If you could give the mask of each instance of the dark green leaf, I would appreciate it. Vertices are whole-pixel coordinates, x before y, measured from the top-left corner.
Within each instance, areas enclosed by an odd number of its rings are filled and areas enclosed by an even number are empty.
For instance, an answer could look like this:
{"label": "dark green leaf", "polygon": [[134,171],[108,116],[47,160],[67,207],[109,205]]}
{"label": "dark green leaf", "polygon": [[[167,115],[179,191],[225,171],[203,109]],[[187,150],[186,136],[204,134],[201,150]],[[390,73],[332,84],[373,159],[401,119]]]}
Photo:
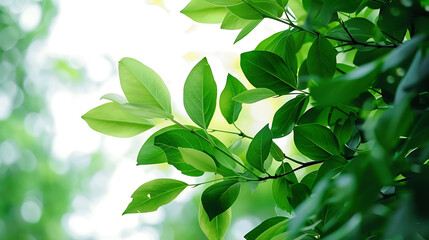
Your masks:
{"label": "dark green leaf", "polygon": [[249,164],[257,169],[262,172],[265,172],[264,164],[269,154],[271,146],[272,138],[272,134],[267,123],[267,125],[260,130],[255,136],[251,142],[247,153],[246,156],[247,161]]}
{"label": "dark green leaf", "polygon": [[241,103],[245,103],[249,104],[253,103],[272,97],[276,95],[276,93],[269,89],[265,88],[258,88],[254,89],[250,89],[239,94],[235,96],[232,100]]}
{"label": "dark green leaf", "polygon": [[314,160],[324,160],[332,155],[339,155],[339,147],[338,142],[334,134],[327,128],[321,125],[317,124],[305,124],[294,127],[294,141],[297,148],[301,153]]}
{"label": "dark green leaf", "polygon": [[293,99],[288,101],[275,113],[272,124],[272,128],[273,138],[278,138],[283,137],[289,134],[293,129],[298,119],[302,113],[305,109],[308,102],[308,98],[302,94]]}
{"label": "dark green leaf", "polygon": [[290,68],[285,63],[281,57],[273,53],[266,51],[252,51],[241,54],[241,67],[246,77],[253,86],[257,88],[267,88],[280,95],[286,94],[296,89],[296,78]]}
{"label": "dark green leaf", "polygon": [[277,161],[282,161],[285,157],[283,152],[277,144],[273,141],[271,144],[270,153],[273,158]]}
{"label": "dark green leaf", "polygon": [[237,120],[242,108],[242,104],[234,101],[232,99],[239,94],[247,90],[242,83],[232,75],[228,74],[228,75],[225,87],[220,96],[219,103],[220,109],[222,114],[229,124],[233,123]]}
{"label": "dark green leaf", "polygon": [[200,227],[209,240],[222,240],[229,226],[231,219],[231,210],[230,208],[226,211],[217,216],[213,219],[210,221],[208,216],[203,207],[201,203],[199,209],[199,223]]}
{"label": "dark green leaf", "polygon": [[108,135],[118,137],[131,137],[141,133],[151,128],[156,124],[151,120],[139,117],[123,109],[121,105],[115,102],[109,102],[111,103],[106,103],[91,110],[86,113],[82,117],[92,129],[98,132]]}
{"label": "dark green leaf", "polygon": [[215,217],[229,209],[238,197],[240,189],[240,185],[238,181],[234,180],[226,180],[212,185],[205,189],[202,195],[201,200],[204,209],[209,217],[209,220],[212,221]]}
{"label": "dark green leaf", "polygon": [[299,118],[298,123],[299,124],[316,123],[324,126],[328,126],[328,118],[330,110],[330,108],[328,107],[320,106],[316,106],[308,110]]}
{"label": "dark green leaf", "polygon": [[326,38],[319,36],[313,43],[308,53],[307,63],[308,71],[310,75],[314,75],[319,77],[322,79],[328,79],[332,78],[335,72],[336,68],[336,55],[337,53],[330,42]]}
{"label": "dark green leaf", "polygon": [[191,119],[198,125],[203,128],[207,129],[214,114],[216,106],[217,88],[211,69],[208,63],[206,58],[203,58],[191,71],[188,76],[185,83],[184,90],[184,104],[186,111]]}
{"label": "dark green leaf", "polygon": [[169,203],[177,197],[188,185],[187,183],[180,181],[172,179],[157,179],[145,183],[138,188],[131,196],[133,199],[126,209],[123,214],[134,213],[139,213],[152,212],[157,210],[160,206],[165,205]]}
{"label": "dark green leaf", "polygon": [[326,177],[330,179],[340,172],[344,167],[347,163],[347,160],[340,156],[332,156],[328,158],[327,158],[320,167],[318,171],[317,178],[316,176],[315,183],[316,183],[322,179],[322,178]]}
{"label": "dark green leaf", "polygon": [[[288,198],[293,198],[291,190],[290,185],[298,182],[296,177],[294,173],[293,172],[291,173],[286,175],[286,176],[279,178],[273,180],[272,185],[272,189],[273,197],[278,207],[290,213],[293,209],[290,203]],[[283,163],[276,171],[276,175],[279,175],[293,171],[289,163]]]}
{"label": "dark green leaf", "polygon": [[344,26],[346,27],[347,31],[345,30],[343,26],[339,25],[335,27],[328,31],[327,36],[334,37],[339,39],[343,39],[348,41],[352,41],[352,40],[348,33],[352,36],[354,40],[361,43],[365,43],[371,38],[378,42],[382,39],[382,34],[380,31],[372,22],[367,19],[363,18],[352,18],[344,22]]}
{"label": "dark green leaf", "polygon": [[127,99],[130,103],[138,103],[152,105],[161,109],[171,114],[171,103],[169,91],[165,84],[158,74],[150,68],[136,60],[131,58],[124,58],[119,61],[119,75],[122,89]]}

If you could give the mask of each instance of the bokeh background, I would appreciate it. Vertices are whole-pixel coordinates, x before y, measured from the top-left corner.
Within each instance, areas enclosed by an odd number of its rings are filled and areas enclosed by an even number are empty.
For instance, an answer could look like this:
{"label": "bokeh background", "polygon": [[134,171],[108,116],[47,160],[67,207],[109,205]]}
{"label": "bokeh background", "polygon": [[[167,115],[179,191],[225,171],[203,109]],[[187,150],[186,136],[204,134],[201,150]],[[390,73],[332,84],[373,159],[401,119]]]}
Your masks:
{"label": "bokeh background", "polygon": [[[220,30],[219,25],[198,24],[179,13],[188,0],[0,0],[0,239],[167,239],[206,239],[198,225],[198,208],[202,187],[187,189],[172,203],[153,213],[121,215],[127,205],[134,190],[143,183],[156,178],[167,177],[184,180],[192,184],[214,176],[207,175],[199,178],[184,177],[172,167],[163,164],[154,166],[136,166],[136,157],[141,146],[155,129],[130,139],[123,139],[105,136],[90,129],[80,117],[88,110],[103,103],[99,98],[106,93],[121,93],[116,63],[123,57],[133,57],[154,69],[165,81],[171,93],[175,115],[185,123],[191,123],[186,117],[182,102],[183,85],[189,71],[202,57],[207,56],[217,82],[219,95],[225,84],[227,72],[245,81],[239,69],[239,54],[253,49],[262,40],[284,27],[274,22],[264,22],[246,38],[233,45],[237,31]],[[270,186],[260,187],[248,184],[242,191],[233,209],[233,219],[225,239],[239,239],[263,220],[275,214],[275,205],[272,199]],[[285,99],[278,98],[245,106],[237,124],[251,136],[271,121],[274,111]],[[248,143],[236,142],[238,136],[217,134],[227,145],[236,144],[238,151],[244,151]],[[210,127],[219,129],[233,130],[217,111]],[[290,139],[284,139],[277,144],[292,157],[297,150],[289,144]]]}

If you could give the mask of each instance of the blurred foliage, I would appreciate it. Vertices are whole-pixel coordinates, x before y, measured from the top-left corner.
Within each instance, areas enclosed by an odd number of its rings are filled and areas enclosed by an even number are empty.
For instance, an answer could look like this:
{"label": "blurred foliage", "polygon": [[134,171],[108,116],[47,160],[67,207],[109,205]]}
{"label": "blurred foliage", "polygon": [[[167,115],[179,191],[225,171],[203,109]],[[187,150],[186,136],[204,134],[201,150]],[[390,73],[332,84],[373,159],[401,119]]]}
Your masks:
{"label": "blurred foliage", "polygon": [[[65,239],[69,238],[63,224],[63,215],[69,211],[73,197],[82,186],[82,178],[91,174],[100,167],[100,159],[95,155],[86,169],[80,169],[74,165],[67,166],[62,162],[51,157],[51,146],[53,134],[52,123],[49,111],[46,105],[46,97],[47,91],[45,75],[29,74],[29,66],[36,61],[39,69],[43,63],[35,59],[28,59],[28,52],[32,44],[43,39],[47,35],[51,23],[57,12],[55,4],[49,0],[42,1],[0,1],[0,105],[1,109],[0,124],[0,239],[10,240],[25,239]],[[26,23],[38,25],[32,27],[26,27],[23,19],[23,11],[28,7],[32,7],[34,20]],[[65,63],[59,60],[57,68],[64,68]],[[50,75],[55,74],[54,69],[50,69]],[[80,73],[72,72],[73,76]],[[40,19],[36,18],[40,12]]]}

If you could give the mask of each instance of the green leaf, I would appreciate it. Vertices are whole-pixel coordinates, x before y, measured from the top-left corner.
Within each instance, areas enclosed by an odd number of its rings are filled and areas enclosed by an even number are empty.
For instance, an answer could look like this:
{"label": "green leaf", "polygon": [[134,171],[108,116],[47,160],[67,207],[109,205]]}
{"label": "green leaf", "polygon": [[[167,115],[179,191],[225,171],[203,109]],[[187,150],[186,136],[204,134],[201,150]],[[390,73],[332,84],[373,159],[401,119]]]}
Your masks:
{"label": "green leaf", "polygon": [[[290,185],[298,182],[296,177],[294,173],[292,173],[280,178],[274,179],[272,183],[272,189],[273,197],[278,207],[290,213],[293,209],[290,202],[289,202],[288,198],[292,198],[292,194],[291,190]],[[276,175],[279,175],[292,171],[292,169],[289,163],[282,163],[284,164],[280,165],[276,171]]]}
{"label": "green leaf", "polygon": [[184,14],[193,20],[200,23],[221,23],[223,20],[228,11],[227,8],[220,6],[216,6],[207,2],[206,0],[191,0],[187,6],[180,12]]}
{"label": "green leaf", "polygon": [[285,62],[287,66],[289,66],[293,73],[296,74],[297,70],[297,59],[296,55],[297,49],[294,37],[293,36],[294,33],[289,30],[279,32],[262,41],[256,48],[255,50],[260,50],[269,51],[274,53],[280,56]]}
{"label": "green leaf", "polygon": [[340,145],[343,145],[349,141],[352,135],[352,132],[353,128],[351,120],[349,118],[342,124],[341,125],[338,121],[335,125],[334,129],[334,133],[337,138]]}
{"label": "green leaf", "polygon": [[226,211],[220,214],[210,221],[208,216],[203,207],[201,203],[200,205],[199,210],[199,223],[200,227],[209,240],[222,240],[229,226],[231,219],[231,210],[230,208]]}
{"label": "green leaf", "polygon": [[225,29],[232,30],[241,29],[248,25],[252,20],[249,20],[240,18],[229,11],[228,12],[223,20],[221,25],[221,29]]}
{"label": "green leaf", "polygon": [[215,172],[216,170],[216,164],[215,162],[210,156],[203,152],[190,148],[178,148],[182,156],[184,161],[199,170],[206,172]]}
{"label": "green leaf", "polygon": [[[163,133],[155,137],[154,144],[162,149],[165,153],[168,160],[168,164],[172,165],[186,175],[193,176],[201,176],[203,172],[186,163],[183,158],[178,148],[192,148],[196,150],[204,152],[211,156],[219,164],[216,172],[224,176],[238,175],[236,173],[227,167],[228,166],[234,165],[231,159],[227,157],[217,149],[214,148],[211,144],[185,129],[173,129]],[[226,152],[229,152],[226,146],[216,138],[213,136],[209,135],[215,145]],[[201,135],[206,134],[203,130],[194,128],[187,126]]]}
{"label": "green leaf", "polygon": [[282,95],[286,94],[296,89],[296,77],[281,57],[271,52],[265,51],[249,51],[241,54],[241,67],[246,77],[253,86],[257,88],[267,88],[273,91],[277,94]]}
{"label": "green leaf", "polygon": [[162,109],[168,113],[171,113],[171,105],[170,94],[165,84],[159,75],[150,68],[135,59],[129,58],[124,58],[119,61],[119,74],[121,86],[127,99],[131,103],[139,103],[151,105]]}
{"label": "green leaf", "polygon": [[147,104],[133,103],[126,103],[122,105],[124,109],[131,113],[144,118],[148,118],[151,119],[155,118],[174,119],[173,115],[159,108],[152,105]]}
{"label": "green leaf", "polygon": [[128,103],[127,99],[120,95],[113,93],[109,93],[104,95],[100,98],[103,99],[104,99],[112,101],[117,103],[122,104]]}
{"label": "green leaf", "polygon": [[229,209],[238,197],[240,189],[240,185],[238,181],[234,180],[226,180],[212,185],[205,189],[202,195],[201,200],[204,209],[209,217],[209,220],[212,221],[215,217]]}
{"label": "green leaf", "polygon": [[254,20],[262,20],[263,18],[263,16],[257,11],[246,3],[242,2],[242,3],[227,7],[230,12],[243,19]]}
{"label": "green leaf", "polygon": [[266,0],[262,1],[258,0],[246,0],[245,2],[262,15],[262,16],[275,19],[282,16],[283,12],[284,12],[284,8],[279,5],[276,0]]}
{"label": "green leaf", "polygon": [[292,131],[298,119],[302,113],[305,109],[308,102],[308,97],[302,94],[291,100],[287,102],[275,113],[272,124],[272,128],[271,130],[273,134],[273,138],[278,138],[286,136]]}
{"label": "green leaf", "polygon": [[277,161],[282,161],[285,157],[283,152],[277,144],[273,141],[271,144],[270,153],[273,158]]}
{"label": "green leaf", "polygon": [[327,158],[320,167],[318,171],[317,176],[314,182],[316,183],[321,180],[325,176],[330,179],[340,172],[344,167],[347,163],[347,160],[340,156],[332,156],[328,158]]}
{"label": "green leaf", "polygon": [[209,3],[213,5],[220,6],[231,6],[243,3],[243,1],[241,0],[205,0]]}
{"label": "green leaf", "polygon": [[251,142],[248,149],[246,156],[247,161],[249,164],[257,169],[262,172],[266,172],[264,167],[264,163],[265,161],[268,157],[270,151],[272,139],[272,134],[267,123],[267,125],[260,130],[255,136]]}
{"label": "green leaf", "polygon": [[86,113],[82,117],[92,129],[98,132],[108,135],[118,137],[131,137],[139,134],[151,128],[156,124],[151,120],[142,118],[130,113],[123,109],[121,105],[115,102],[109,102],[111,103],[106,103],[91,110]]}
{"label": "green leaf", "polygon": [[338,106],[346,104],[355,99],[362,93],[366,91],[371,84],[377,79],[380,68],[380,64],[377,62],[373,62],[359,67],[349,73],[340,76],[328,81],[321,81],[314,84],[314,83],[309,87],[311,95],[319,104],[323,105]]}
{"label": "green leaf", "polygon": [[337,53],[330,42],[326,38],[319,36],[313,43],[308,53],[307,64],[309,74],[317,76],[323,79],[328,79],[332,78],[335,72],[336,68],[336,55]]}
{"label": "green leaf", "polygon": [[208,63],[206,58],[203,58],[191,71],[188,76],[185,83],[184,90],[184,106],[189,116],[192,120],[194,122],[202,128],[207,129],[214,114],[216,106],[217,88],[211,69]]}
{"label": "green leaf", "polygon": [[132,195],[132,202],[128,206],[123,214],[152,212],[157,210],[159,207],[167,204],[174,200],[188,185],[187,183],[178,180],[170,179],[157,179],[145,183],[138,188]]}
{"label": "green leaf", "polygon": [[285,231],[287,227],[289,219],[285,217],[277,216],[276,217],[270,218],[264,221],[244,236],[245,240],[254,240],[259,239],[257,240],[265,239],[269,240],[273,237]]}
{"label": "green leaf", "polygon": [[139,152],[137,159],[137,165],[146,165],[162,163],[167,162],[167,158],[163,150],[159,147],[154,145],[154,141],[155,137],[165,132],[175,129],[181,129],[181,126],[177,125],[173,125],[171,126],[165,127],[159,130],[150,136],[142,146]]}
{"label": "green leaf", "polygon": [[242,39],[246,36],[258,26],[261,21],[262,20],[253,20],[255,21],[250,21],[240,32],[234,41],[234,44],[241,40]]}
{"label": "green leaf", "polygon": [[353,39],[361,43],[365,43],[371,38],[375,40],[375,42],[379,42],[382,38],[382,34],[378,28],[370,21],[368,19],[356,17],[357,18],[352,18],[344,22],[345,28],[346,26],[347,31],[340,25],[337,26],[328,31],[327,36],[342,39],[349,41],[353,41],[352,40],[347,32],[348,31],[352,35]]}
{"label": "green leaf", "polygon": [[294,141],[297,148],[301,153],[310,158],[314,160],[324,160],[332,155],[338,155],[340,152],[338,142],[334,134],[327,128],[321,125],[317,124],[305,124],[294,127]]}
{"label": "green leaf", "polygon": [[329,107],[321,106],[316,106],[308,110],[299,118],[298,123],[299,124],[316,123],[324,126],[328,126],[328,120],[330,109]]}
{"label": "green leaf", "polygon": [[229,124],[234,123],[238,118],[242,108],[242,104],[234,101],[232,99],[239,94],[247,90],[245,87],[237,78],[229,74],[228,75],[226,83],[224,90],[221,92],[219,102],[220,109],[222,114]]}
{"label": "green leaf", "polygon": [[232,100],[237,102],[250,104],[253,103],[272,97],[276,95],[276,93],[269,89],[265,88],[257,88],[255,89],[250,89],[239,94],[235,96]]}

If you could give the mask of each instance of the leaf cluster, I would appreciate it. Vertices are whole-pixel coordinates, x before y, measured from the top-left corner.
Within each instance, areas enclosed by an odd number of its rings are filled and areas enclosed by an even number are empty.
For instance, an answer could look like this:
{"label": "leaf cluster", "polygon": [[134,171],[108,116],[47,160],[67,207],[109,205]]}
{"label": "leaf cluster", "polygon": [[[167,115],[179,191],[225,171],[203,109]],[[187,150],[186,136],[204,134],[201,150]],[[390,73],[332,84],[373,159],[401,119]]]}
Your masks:
{"label": "leaf cluster", "polygon": [[[94,130],[117,137],[131,137],[155,126],[154,118],[166,119],[174,124],[155,132],[141,148],[137,161],[139,165],[167,163],[188,176],[200,176],[207,172],[214,172],[217,176],[211,181],[191,185],[174,179],[158,179],[143,184],[132,196],[133,200],[124,213],[148,212],[170,202],[187,187],[213,183],[202,192],[199,216],[201,228],[209,239],[222,239],[230,223],[231,211],[243,184],[259,182],[262,187],[272,187],[273,198],[277,206],[277,215],[264,221],[243,237],[249,239],[424,239],[428,237],[429,211],[427,189],[429,185],[429,97],[429,76],[428,1],[351,0],[191,0],[182,12],[198,23],[220,23],[222,29],[234,30],[241,29],[235,42],[243,38],[264,20],[273,20],[285,23],[285,30],[267,37],[251,51],[240,54],[240,66],[246,79],[254,88],[249,89],[237,78],[229,74],[219,100],[219,108],[227,123],[236,127],[237,132],[219,131],[250,140],[243,158],[234,155],[231,146],[227,146],[215,137],[209,127],[217,105],[217,87],[208,60],[204,57],[190,72],[184,86],[184,106],[189,117],[197,126],[189,126],[179,123],[172,114],[169,92],[162,80],[153,70],[134,59],[126,58],[119,62],[119,74],[125,97],[110,94],[103,97],[112,101],[90,111],[83,117]],[[253,137],[244,133],[236,124],[242,110],[242,104],[250,104],[276,96],[289,96],[267,124]],[[273,140],[291,135],[303,162],[287,156]],[[311,166],[315,170],[298,177],[294,172]]]}

